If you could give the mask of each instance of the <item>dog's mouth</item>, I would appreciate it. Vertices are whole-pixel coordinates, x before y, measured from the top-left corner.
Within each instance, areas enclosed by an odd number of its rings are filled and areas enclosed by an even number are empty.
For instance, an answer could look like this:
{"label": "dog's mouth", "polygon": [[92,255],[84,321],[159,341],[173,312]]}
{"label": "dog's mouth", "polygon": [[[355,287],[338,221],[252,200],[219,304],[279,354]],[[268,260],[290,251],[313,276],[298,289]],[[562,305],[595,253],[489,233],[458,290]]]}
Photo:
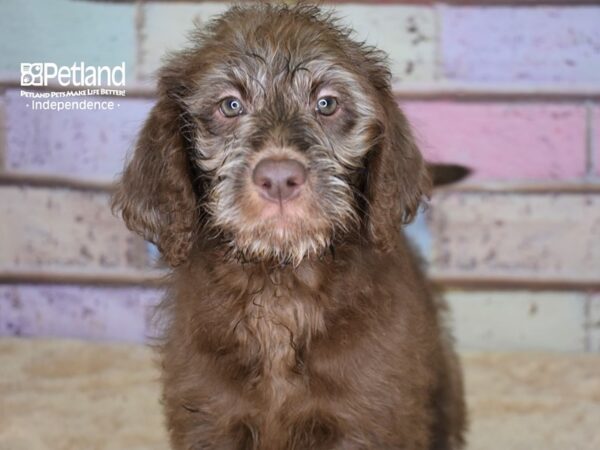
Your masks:
{"label": "dog's mouth", "polygon": [[311,209],[312,196],[310,190],[307,166],[290,152],[285,153],[270,154],[257,161],[252,171],[248,188],[250,192],[247,210],[253,221],[260,223],[262,229],[269,230],[275,232],[292,230],[304,221],[311,220],[308,213]]}
{"label": "dog's mouth", "polygon": [[303,204],[304,203],[303,192],[296,192],[293,197],[284,200],[274,201],[269,199],[265,199],[263,195],[259,193],[260,199],[257,206],[259,207],[258,218],[266,223],[275,227],[288,227],[292,226],[299,221],[308,219],[306,216],[306,210]]}
{"label": "dog's mouth", "polygon": [[303,187],[288,198],[275,201],[271,198],[266,198],[254,188],[249,191],[245,197],[246,201],[242,203],[241,212],[242,220],[231,225],[231,242],[237,252],[246,260],[269,260],[284,263],[298,264],[302,259],[320,254],[329,247],[331,232],[331,225],[315,203],[316,201],[309,187]]}
{"label": "dog's mouth", "polygon": [[343,220],[335,221],[338,206],[342,203],[343,196],[334,190],[328,190],[321,177],[308,169],[309,165],[303,157],[292,152],[272,152],[261,155],[245,175],[242,182],[233,190],[230,185],[223,184],[215,197],[222,200],[214,204],[213,215],[215,227],[221,230],[234,254],[246,261],[273,261],[279,264],[284,263],[297,264],[307,258],[318,257],[328,251],[335,234],[335,224]]}

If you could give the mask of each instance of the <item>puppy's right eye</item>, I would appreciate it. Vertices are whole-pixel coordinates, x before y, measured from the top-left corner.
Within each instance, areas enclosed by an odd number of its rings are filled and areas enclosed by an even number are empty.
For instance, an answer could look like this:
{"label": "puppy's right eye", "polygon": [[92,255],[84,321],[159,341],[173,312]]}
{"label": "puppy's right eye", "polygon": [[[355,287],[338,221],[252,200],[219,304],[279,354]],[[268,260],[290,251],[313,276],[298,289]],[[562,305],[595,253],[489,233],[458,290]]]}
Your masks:
{"label": "puppy's right eye", "polygon": [[230,118],[236,117],[244,113],[242,102],[238,98],[234,97],[228,97],[221,101],[220,105],[220,109],[224,116]]}
{"label": "puppy's right eye", "polygon": [[317,102],[316,109],[321,115],[326,116],[330,116],[332,115],[337,111],[338,103],[336,98],[332,96],[325,96],[320,98],[319,98]]}

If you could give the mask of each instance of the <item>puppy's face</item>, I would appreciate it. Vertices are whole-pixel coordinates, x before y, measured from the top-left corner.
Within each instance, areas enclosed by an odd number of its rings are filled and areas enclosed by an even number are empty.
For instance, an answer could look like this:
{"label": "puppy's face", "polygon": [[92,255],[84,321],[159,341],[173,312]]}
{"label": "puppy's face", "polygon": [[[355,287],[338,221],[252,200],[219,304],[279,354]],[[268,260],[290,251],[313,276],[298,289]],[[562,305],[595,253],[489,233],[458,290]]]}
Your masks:
{"label": "puppy's face", "polygon": [[387,251],[393,247],[400,224],[412,217],[429,182],[424,165],[403,114],[398,109],[391,93],[390,76],[383,53],[353,41],[337,22],[313,6],[272,6],[266,4],[233,8],[193,37],[191,49],[174,54],[160,72],[157,103],[138,138],[135,155],[128,165],[112,203],[122,214],[129,227],[158,245],[166,259],[173,267],[184,262],[196,241],[209,239],[223,245],[242,259],[296,264],[305,258],[321,254],[331,245],[351,237],[369,240],[378,248]]}
{"label": "puppy's face", "polygon": [[209,40],[199,52],[204,56],[204,64],[193,76],[194,87],[184,100],[189,117],[192,162],[204,177],[209,224],[226,238],[235,251],[245,259],[274,259],[281,262],[298,262],[307,256],[318,254],[327,249],[334,238],[358,230],[361,189],[361,173],[367,153],[377,142],[382,130],[368,77],[353,66],[362,55],[349,46],[340,33],[320,23],[298,23],[283,15],[277,28],[269,25],[269,15],[248,17],[250,24],[220,38]]}

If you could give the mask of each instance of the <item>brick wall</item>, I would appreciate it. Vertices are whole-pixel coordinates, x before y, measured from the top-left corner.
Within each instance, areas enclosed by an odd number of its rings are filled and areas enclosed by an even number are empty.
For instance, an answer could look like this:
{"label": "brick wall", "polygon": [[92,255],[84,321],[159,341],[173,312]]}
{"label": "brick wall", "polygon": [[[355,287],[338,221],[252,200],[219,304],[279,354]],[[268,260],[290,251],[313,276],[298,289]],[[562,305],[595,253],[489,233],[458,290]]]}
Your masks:
{"label": "brick wall", "polygon": [[[409,230],[429,261],[431,276],[440,282],[453,309],[452,320],[460,347],[467,349],[540,349],[570,351],[600,351],[600,25],[600,5],[592,1],[465,1],[428,2],[424,1],[334,2],[340,16],[357,30],[356,34],[390,53],[397,99],[411,119],[424,153],[431,160],[463,163],[475,169],[474,176],[465,183],[437,191],[431,207]],[[201,23],[227,7],[223,2],[100,2],[57,0],[4,0],[0,6],[0,248],[0,334],[73,337],[141,341],[152,333],[150,308],[160,296],[151,249],[111,215],[107,205],[110,187],[154,99],[152,75],[165,51],[181,47],[194,19]],[[89,64],[127,64],[129,94],[116,111],[33,112],[19,96],[19,63],[39,60],[67,64],[82,60]]]}

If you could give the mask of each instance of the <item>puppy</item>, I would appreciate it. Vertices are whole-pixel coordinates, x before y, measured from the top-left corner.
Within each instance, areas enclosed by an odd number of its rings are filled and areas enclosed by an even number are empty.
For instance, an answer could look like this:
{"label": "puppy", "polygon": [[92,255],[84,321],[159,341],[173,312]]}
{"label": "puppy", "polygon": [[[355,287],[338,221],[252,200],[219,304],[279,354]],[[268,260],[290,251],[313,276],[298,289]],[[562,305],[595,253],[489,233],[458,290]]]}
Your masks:
{"label": "puppy", "polygon": [[440,318],[444,306],[438,302],[400,228],[412,219],[430,187],[430,177],[405,118],[393,98],[385,54],[352,39],[336,20],[314,6],[259,5],[233,7],[193,36],[191,48],[174,54],[159,74],[158,101],[149,116],[113,199],[129,228],[156,244],[171,269],[164,306],[168,324],[161,348],[165,411],[173,449],[228,449],[288,450],[293,449],[460,449],[464,443],[465,415],[460,367]]}

